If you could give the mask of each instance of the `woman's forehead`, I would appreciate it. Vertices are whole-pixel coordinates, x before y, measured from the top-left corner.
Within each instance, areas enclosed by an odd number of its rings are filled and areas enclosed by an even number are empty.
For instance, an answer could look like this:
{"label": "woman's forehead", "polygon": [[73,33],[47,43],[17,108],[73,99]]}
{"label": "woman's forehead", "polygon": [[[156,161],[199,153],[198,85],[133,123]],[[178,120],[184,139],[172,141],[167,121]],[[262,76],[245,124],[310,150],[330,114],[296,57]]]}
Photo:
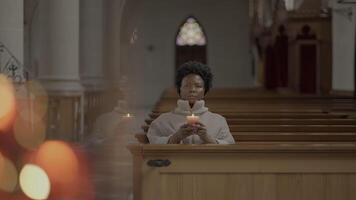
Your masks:
{"label": "woman's forehead", "polygon": [[197,81],[202,82],[203,80],[201,76],[197,74],[192,74],[194,73],[190,74],[189,74],[184,77],[182,81]]}

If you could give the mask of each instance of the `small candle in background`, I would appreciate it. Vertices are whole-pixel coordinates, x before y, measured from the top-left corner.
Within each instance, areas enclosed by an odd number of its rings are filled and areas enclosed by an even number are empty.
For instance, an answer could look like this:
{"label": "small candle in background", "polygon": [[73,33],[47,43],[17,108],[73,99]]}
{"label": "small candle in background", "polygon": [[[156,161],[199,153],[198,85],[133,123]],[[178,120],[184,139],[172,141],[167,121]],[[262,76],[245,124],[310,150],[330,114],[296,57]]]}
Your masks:
{"label": "small candle in background", "polygon": [[126,113],[122,115],[121,122],[121,130],[122,130],[124,134],[128,134],[129,135],[134,132],[135,132],[136,120],[136,116],[134,114],[130,113]]}
{"label": "small candle in background", "polygon": [[195,116],[193,113],[192,115],[190,115],[186,117],[188,125],[189,124],[194,124],[198,122],[199,120],[199,116]]}
{"label": "small candle in background", "polygon": [[123,122],[127,123],[131,123],[132,120],[133,122],[134,116],[134,115],[130,113],[125,113],[127,114],[122,115],[122,118]]}
{"label": "small candle in background", "polygon": [[122,121],[126,123],[131,123],[134,119],[134,115],[130,113],[126,113],[125,115],[124,113],[121,117]]}

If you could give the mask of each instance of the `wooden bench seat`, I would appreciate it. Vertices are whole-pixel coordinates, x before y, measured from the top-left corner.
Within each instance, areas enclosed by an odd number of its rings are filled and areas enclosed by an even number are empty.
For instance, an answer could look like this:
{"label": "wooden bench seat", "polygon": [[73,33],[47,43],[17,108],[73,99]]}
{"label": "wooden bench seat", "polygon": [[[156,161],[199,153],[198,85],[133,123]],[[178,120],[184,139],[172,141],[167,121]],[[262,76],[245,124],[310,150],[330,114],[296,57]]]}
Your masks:
{"label": "wooden bench seat", "polygon": [[[266,103],[255,104],[249,103],[251,104],[242,104],[242,103],[234,105],[233,103],[226,102],[222,102],[213,105],[211,104],[207,104],[208,108],[213,111],[218,112],[231,111],[229,112],[253,111],[268,112],[266,111],[275,112],[279,111],[282,112],[288,111],[291,112],[301,111],[312,112],[322,112],[336,110],[349,110],[356,111],[356,105],[344,105],[316,104],[315,105],[309,104],[284,104],[270,105]],[[167,112],[172,110],[175,108],[176,104],[167,105],[157,106],[152,110],[155,112]]]}
{"label": "wooden bench seat", "polygon": [[[356,133],[352,132],[231,132],[232,135],[237,143],[244,142],[284,142],[282,141],[289,142],[313,142],[311,141],[318,142],[356,142]],[[138,133],[140,134],[135,134],[135,138],[136,137],[140,143],[148,143],[147,137],[145,133]]]}
{"label": "wooden bench seat", "polygon": [[229,126],[231,132],[283,132],[355,132],[356,134],[356,126],[354,125],[233,125]]}
{"label": "wooden bench seat", "polygon": [[[229,128],[231,132],[352,132],[356,133],[356,125],[229,125]],[[148,125],[143,125],[142,127],[146,133],[148,131],[149,127]]]}
{"label": "wooden bench seat", "polygon": [[[275,118],[282,119],[329,119],[334,118],[332,119],[341,118],[348,118],[349,115],[344,113],[330,113],[326,114],[320,113],[276,113],[265,112],[267,113],[219,113],[227,119],[270,119],[272,118],[277,119]],[[149,117],[153,119],[157,118],[161,113],[151,113],[150,112]]]}
{"label": "wooden bench seat", "polygon": [[324,141],[335,142],[349,142],[356,141],[356,133],[350,132],[231,132],[236,142],[279,142],[283,141],[288,142],[305,142],[309,141],[320,142]]}
{"label": "wooden bench seat", "polygon": [[[253,124],[262,125],[329,125],[355,125],[356,123],[356,119],[227,119],[227,123],[230,125],[255,125]],[[153,120],[153,119],[150,118],[145,120],[146,124],[150,125]]]}

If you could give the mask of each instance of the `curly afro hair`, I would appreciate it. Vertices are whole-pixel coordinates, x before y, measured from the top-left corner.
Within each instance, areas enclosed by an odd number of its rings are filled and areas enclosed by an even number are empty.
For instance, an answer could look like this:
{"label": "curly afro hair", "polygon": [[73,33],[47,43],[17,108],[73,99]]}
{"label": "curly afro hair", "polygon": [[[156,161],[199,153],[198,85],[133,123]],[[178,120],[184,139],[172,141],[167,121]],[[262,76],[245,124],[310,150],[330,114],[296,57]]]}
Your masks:
{"label": "curly afro hair", "polygon": [[204,83],[205,90],[205,94],[209,91],[212,86],[213,75],[212,74],[210,68],[206,65],[196,61],[188,61],[180,66],[177,70],[175,80],[175,85],[177,89],[178,94],[180,94],[180,89],[182,81],[184,77],[190,74],[194,74],[198,75],[203,79]]}

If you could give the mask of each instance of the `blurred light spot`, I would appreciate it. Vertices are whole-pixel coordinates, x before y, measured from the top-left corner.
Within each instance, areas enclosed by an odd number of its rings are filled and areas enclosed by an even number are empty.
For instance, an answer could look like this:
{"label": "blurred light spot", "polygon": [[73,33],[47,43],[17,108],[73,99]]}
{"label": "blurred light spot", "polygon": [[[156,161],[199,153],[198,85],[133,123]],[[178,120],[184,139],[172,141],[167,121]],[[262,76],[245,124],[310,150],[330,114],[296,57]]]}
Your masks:
{"label": "blurred light spot", "polygon": [[78,166],[78,160],[74,152],[69,145],[64,142],[58,141],[47,141],[40,146],[38,152],[36,156],[36,163],[44,169],[47,173],[51,181],[51,183],[56,182],[63,184],[70,184],[71,182],[75,182],[76,177],[79,171]]}
{"label": "blurred light spot", "polygon": [[33,81],[29,81],[19,88],[17,93],[16,93],[18,101],[18,106],[21,111],[21,112],[19,116],[24,120],[28,120],[35,121],[42,120],[45,115],[47,111],[48,105],[48,96],[45,89],[42,86],[39,82]]}
{"label": "blurred light spot", "polygon": [[14,91],[12,83],[8,80],[6,76],[0,74],[0,101],[1,99],[0,108],[0,131],[3,131],[7,129],[10,125],[14,118],[15,114],[15,100]]}
{"label": "blurred light spot", "polygon": [[31,164],[26,164],[23,168],[20,173],[20,185],[23,192],[29,197],[33,199],[40,200],[46,199],[49,195],[50,191],[50,182],[48,177],[45,171],[39,167],[35,165]]}
{"label": "blurred light spot", "polygon": [[137,41],[138,37],[137,31],[138,33],[137,28],[135,28],[132,33],[130,40],[130,43],[133,44]]}
{"label": "blurred light spot", "polygon": [[50,199],[77,199],[94,200],[95,195],[94,186],[89,175],[90,174],[86,156],[83,149],[62,141],[47,141],[41,145],[37,151],[32,154],[36,157],[29,155],[25,159],[35,163],[43,169],[45,170],[49,178],[51,185],[51,190]]}
{"label": "blurred light spot", "polygon": [[21,118],[17,118],[14,125],[14,136],[17,142],[23,147],[30,150],[34,150],[35,149],[41,145],[45,139],[45,130],[46,132],[45,124],[41,120],[34,122],[36,121],[30,121],[24,120]]}
{"label": "blurred light spot", "polygon": [[13,163],[8,159],[2,156],[1,152],[0,154],[0,190],[7,192],[12,192],[14,191],[17,184],[18,174],[16,169]]}

